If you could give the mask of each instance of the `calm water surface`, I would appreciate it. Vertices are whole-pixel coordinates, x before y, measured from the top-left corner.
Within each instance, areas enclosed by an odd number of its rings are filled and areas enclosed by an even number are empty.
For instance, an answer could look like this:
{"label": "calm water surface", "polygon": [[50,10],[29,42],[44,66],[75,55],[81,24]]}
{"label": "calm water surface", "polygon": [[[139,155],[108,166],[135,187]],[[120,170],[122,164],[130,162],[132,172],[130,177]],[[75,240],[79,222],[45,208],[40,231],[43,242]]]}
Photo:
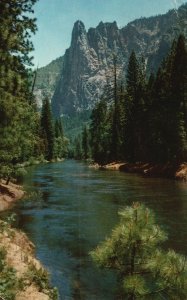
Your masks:
{"label": "calm water surface", "polygon": [[51,283],[59,288],[60,299],[105,300],[115,299],[115,274],[98,270],[92,263],[88,253],[108,235],[119,219],[117,213],[119,209],[136,201],[143,202],[155,211],[158,223],[164,226],[168,233],[169,237],[166,247],[171,247],[187,255],[187,184],[163,179],[145,179],[140,176],[112,171],[102,171],[91,169],[83,163],[68,160],[61,163],[46,164],[31,168],[29,173],[25,179],[25,187],[31,196],[17,204],[14,210],[18,215],[18,226],[25,231],[36,246],[36,255],[48,269],[51,274]]}

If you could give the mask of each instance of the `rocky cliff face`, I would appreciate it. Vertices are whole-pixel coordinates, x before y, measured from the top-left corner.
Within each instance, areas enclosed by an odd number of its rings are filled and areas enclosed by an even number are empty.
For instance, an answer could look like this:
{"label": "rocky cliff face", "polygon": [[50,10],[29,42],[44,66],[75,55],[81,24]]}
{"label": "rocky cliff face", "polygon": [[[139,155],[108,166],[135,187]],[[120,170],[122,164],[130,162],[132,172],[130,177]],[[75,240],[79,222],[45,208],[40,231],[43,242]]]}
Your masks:
{"label": "rocky cliff face", "polygon": [[41,108],[43,99],[47,97],[51,100],[52,97],[56,88],[57,83],[59,80],[62,72],[63,64],[63,56],[62,56],[51,62],[51,63],[44,67],[40,68],[37,70],[36,79],[34,90],[34,94],[36,98],[37,105],[39,109]]}
{"label": "rocky cliff face", "polygon": [[156,70],[161,61],[168,51],[174,38],[183,30],[187,27],[187,3],[179,8],[177,12],[173,10],[164,15],[148,18],[143,18],[133,21],[123,28],[119,29],[116,22],[110,23],[105,23],[101,22],[96,28],[90,28],[87,32],[84,25],[81,21],[77,21],[74,25],[70,47],[65,52],[62,71],[52,99],[52,108],[55,115],[58,116],[62,114],[71,115],[77,112],[91,109],[101,96],[104,87],[111,78],[114,66],[113,59],[115,54],[117,58],[117,66],[118,72],[123,76],[127,66],[128,57],[133,49],[139,57],[144,56],[146,62],[147,70],[152,71]]}

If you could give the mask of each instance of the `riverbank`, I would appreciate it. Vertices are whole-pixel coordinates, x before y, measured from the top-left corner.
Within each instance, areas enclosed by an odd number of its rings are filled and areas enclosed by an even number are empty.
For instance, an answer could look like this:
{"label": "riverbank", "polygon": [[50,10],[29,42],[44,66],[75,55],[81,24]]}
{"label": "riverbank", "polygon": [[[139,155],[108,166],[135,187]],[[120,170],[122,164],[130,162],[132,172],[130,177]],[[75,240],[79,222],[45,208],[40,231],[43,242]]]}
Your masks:
{"label": "riverbank", "polygon": [[117,162],[113,162],[109,164],[107,164],[102,166],[97,164],[93,165],[92,167],[105,170],[117,170],[130,173],[137,173],[142,175],[146,177],[159,177],[170,178],[178,180],[187,181],[187,163],[177,164],[179,165],[167,164],[162,164],[142,163],[131,163]]}
{"label": "riverbank", "polygon": [[5,210],[10,208],[15,202],[16,201],[20,199],[24,196],[24,192],[21,186],[18,185],[11,182],[7,185],[6,186],[5,181],[1,180],[0,183],[0,212],[1,212]]}
{"label": "riverbank", "polygon": [[[24,233],[16,229],[11,228],[11,226],[8,222],[0,220],[0,280],[2,281],[0,295],[5,299],[9,299],[9,298],[17,300],[48,300],[57,299],[57,295],[56,290],[50,287],[48,275],[46,271],[38,260],[34,257],[35,247],[33,244]],[[0,181],[0,210],[1,212],[9,208],[18,200],[24,196],[24,192],[21,186],[11,183],[7,186],[4,181]]]}
{"label": "riverbank", "polygon": [[55,290],[51,289],[49,284],[48,275],[46,271],[38,260],[34,256],[34,250],[35,248],[33,244],[24,233],[18,230],[11,228],[10,224],[4,221],[0,221],[0,277],[2,281],[0,295],[5,299],[9,299],[11,294],[11,299],[20,300],[46,300],[55,299]]}

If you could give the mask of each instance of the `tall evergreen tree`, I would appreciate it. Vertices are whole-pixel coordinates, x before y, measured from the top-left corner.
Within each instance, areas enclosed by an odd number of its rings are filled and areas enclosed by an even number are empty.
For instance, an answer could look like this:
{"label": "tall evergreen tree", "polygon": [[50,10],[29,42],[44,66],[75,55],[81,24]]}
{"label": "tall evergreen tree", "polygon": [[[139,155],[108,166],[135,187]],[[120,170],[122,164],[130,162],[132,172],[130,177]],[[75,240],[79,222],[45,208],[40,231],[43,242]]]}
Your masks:
{"label": "tall evergreen tree", "polygon": [[185,90],[184,88],[186,80],[185,70],[186,68],[181,65],[185,64],[185,45],[180,36],[178,42],[174,42],[170,52],[163,62],[157,73],[153,99],[153,111],[155,112],[153,118],[153,131],[154,133],[152,143],[153,152],[155,161],[166,162],[178,162],[185,159],[186,153],[186,138],[185,115]]}
{"label": "tall evergreen tree", "polygon": [[124,130],[126,122],[125,113],[125,92],[122,82],[120,87],[118,87],[118,89],[117,93],[118,99],[116,108],[116,112],[117,116],[116,118],[117,126],[116,124],[117,138],[116,140],[117,144],[116,148],[117,152],[116,158],[117,160],[121,160],[125,159],[124,147],[125,135],[124,136],[125,131]]}
{"label": "tall evergreen tree", "polygon": [[125,155],[128,160],[133,161],[135,160],[135,151],[134,153],[135,145],[135,119],[134,112],[136,103],[135,103],[137,98],[138,80],[138,64],[135,53],[133,50],[130,57],[127,71],[126,82],[126,88],[127,92],[125,102],[126,125],[125,128]]}
{"label": "tall evergreen tree", "polygon": [[133,161],[137,160],[141,157],[139,154],[142,141],[142,130],[141,126],[142,114],[144,102],[145,75],[145,69],[141,68],[134,51],[130,55],[127,71],[126,80],[126,91],[127,91],[125,99],[125,112],[126,116],[125,135],[125,139],[124,143],[125,147],[125,155],[128,160]]}
{"label": "tall evergreen tree", "polygon": [[54,136],[55,134],[54,140],[54,144],[53,155],[55,159],[59,159],[63,158],[67,156],[67,152],[68,150],[67,148],[69,141],[64,135],[63,127],[62,122],[62,120],[61,119],[57,120],[59,119],[55,120],[54,131]]}
{"label": "tall evergreen tree", "polygon": [[178,163],[187,159],[187,70],[186,66],[187,62],[187,53],[184,36],[180,36],[177,42],[174,41],[170,52],[162,63],[155,77],[152,73],[148,81],[146,77],[146,71],[144,59],[138,61],[134,51],[130,56],[127,70],[126,81],[126,88],[125,92],[117,87],[116,66],[116,60],[114,63],[114,76],[113,95],[98,104],[93,111],[91,120],[92,153],[95,160],[101,163],[114,160],[122,159],[133,162],[142,161],[148,161],[165,163],[167,162]]}
{"label": "tall evergreen tree", "polygon": [[92,112],[91,119],[90,130],[91,140],[91,144],[92,156],[95,161],[102,164],[108,162],[111,155],[110,154],[111,148],[110,150],[111,142],[111,116],[108,112],[107,104],[105,100],[101,100],[99,103],[98,102]]}
{"label": "tall evergreen tree", "polygon": [[174,147],[173,151],[175,154],[177,161],[184,160],[187,156],[187,49],[185,45],[185,40],[184,36],[180,35],[177,42],[175,50],[171,72],[171,99],[173,108],[175,112],[175,137],[176,141],[173,141],[176,146]]}
{"label": "tall evergreen tree", "polygon": [[89,134],[87,126],[86,125],[83,129],[82,136],[82,145],[83,157],[84,159],[88,159],[89,157]]}
{"label": "tall evergreen tree", "polygon": [[55,136],[56,138],[61,137],[65,136],[64,135],[63,127],[61,119],[58,120],[57,118],[55,121],[55,128],[54,126],[55,130]]}
{"label": "tall evergreen tree", "polygon": [[50,104],[48,98],[45,98],[43,102],[43,104],[41,114],[41,123],[42,133],[44,138],[45,146],[45,157],[47,160],[51,160],[53,158],[54,154],[54,127],[53,122],[51,109]]}
{"label": "tall evergreen tree", "polygon": [[146,69],[144,57],[141,57],[141,58],[138,64],[139,70],[138,86],[137,91],[137,99],[136,99],[134,116],[135,120],[135,160],[138,161],[142,161],[146,159],[147,159],[147,151],[146,144],[147,136],[148,132],[147,131],[148,111],[150,99],[147,98],[146,95],[147,80],[146,75]]}
{"label": "tall evergreen tree", "polygon": [[31,96],[29,91],[28,74],[27,67],[31,64],[31,60],[29,54],[33,47],[30,41],[31,33],[35,33],[36,29],[35,19],[30,18],[33,11],[33,6],[36,0],[17,1],[11,0],[9,1],[0,1],[0,57],[0,137],[0,176],[8,176],[13,174],[15,164],[28,158],[33,152],[35,146],[36,140],[34,136],[36,128],[34,123],[35,117],[34,109],[28,104]]}
{"label": "tall evergreen tree", "polygon": [[55,120],[55,128],[54,126],[55,132],[55,138],[58,138],[60,135],[59,122],[58,120]]}
{"label": "tall evergreen tree", "polygon": [[117,87],[117,59],[116,55],[114,55],[113,60],[113,100],[113,114],[112,127],[112,131],[111,150],[111,159],[115,161],[118,157],[118,153],[119,137],[119,129],[118,114],[119,106],[118,102]]}
{"label": "tall evergreen tree", "polygon": [[149,162],[153,161],[153,154],[155,151],[153,144],[153,140],[155,139],[155,132],[154,123],[153,121],[155,117],[155,112],[153,104],[154,91],[155,85],[155,76],[152,72],[146,82],[145,94],[144,99],[144,109],[142,119],[142,130],[143,136],[142,134],[143,144],[143,150],[141,154],[142,158],[142,161],[149,161]]}
{"label": "tall evergreen tree", "polygon": [[117,75],[118,71],[117,66],[117,56],[114,56],[113,67],[113,78],[112,97],[113,103],[110,108],[112,114],[111,139],[110,151],[111,153],[110,159],[114,161],[116,161],[122,159],[123,155],[122,150],[123,130],[122,130],[124,123],[124,106],[123,102],[124,98],[124,92],[122,82],[119,86]]}
{"label": "tall evergreen tree", "polygon": [[81,136],[79,135],[76,139],[75,137],[74,144],[74,158],[78,160],[81,160],[83,157],[82,147],[81,140]]}

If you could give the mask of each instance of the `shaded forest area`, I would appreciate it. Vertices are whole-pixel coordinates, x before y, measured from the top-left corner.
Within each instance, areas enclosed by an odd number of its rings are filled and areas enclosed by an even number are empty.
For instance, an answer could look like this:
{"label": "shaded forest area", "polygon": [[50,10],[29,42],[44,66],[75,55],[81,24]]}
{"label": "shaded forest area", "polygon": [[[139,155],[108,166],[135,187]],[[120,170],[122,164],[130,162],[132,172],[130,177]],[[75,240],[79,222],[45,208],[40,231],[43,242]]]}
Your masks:
{"label": "shaded forest area", "polygon": [[133,51],[129,59],[125,83],[121,78],[117,78],[117,57],[114,56],[114,62],[113,81],[111,85],[107,87],[103,97],[93,110],[91,117],[91,122],[89,128],[85,127],[82,134],[82,143],[77,139],[75,146],[75,157],[80,158],[87,158],[91,156],[96,163],[105,164],[114,161],[142,162],[167,163],[177,164],[186,161],[187,157],[187,51],[185,37],[181,34],[176,42],[175,40],[168,55],[163,61],[156,74],[151,74],[148,78],[146,75],[146,70],[144,58],[138,59]]}

